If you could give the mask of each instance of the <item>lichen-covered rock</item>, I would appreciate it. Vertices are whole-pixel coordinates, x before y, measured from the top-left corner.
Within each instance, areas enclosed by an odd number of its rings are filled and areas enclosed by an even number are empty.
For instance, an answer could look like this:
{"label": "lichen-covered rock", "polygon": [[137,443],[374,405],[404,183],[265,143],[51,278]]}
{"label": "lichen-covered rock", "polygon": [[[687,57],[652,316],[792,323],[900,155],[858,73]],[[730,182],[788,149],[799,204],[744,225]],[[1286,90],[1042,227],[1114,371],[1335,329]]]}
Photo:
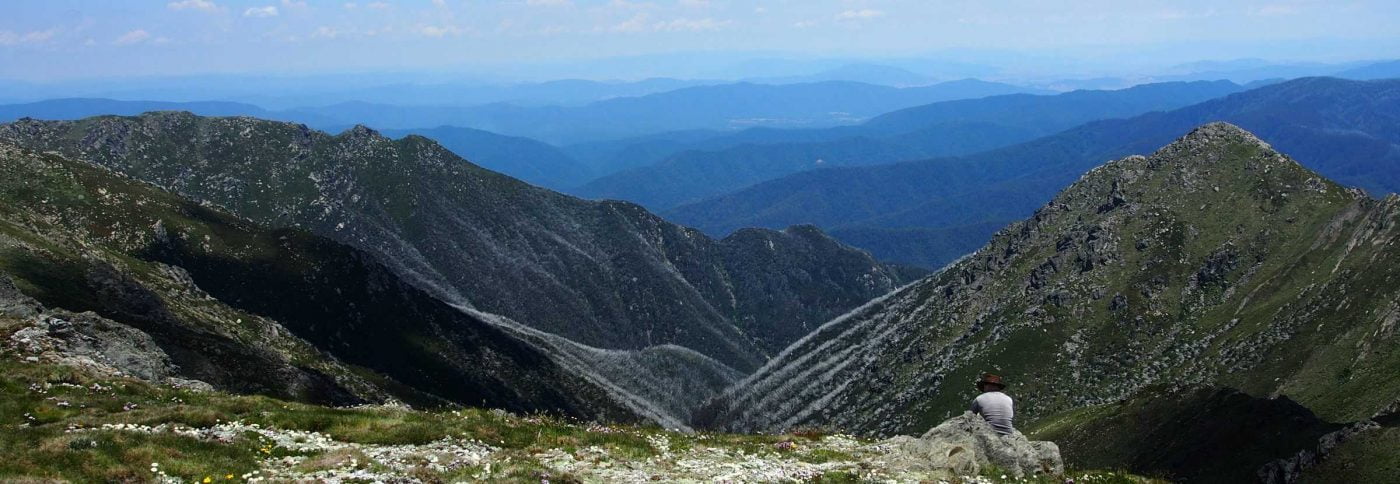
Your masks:
{"label": "lichen-covered rock", "polygon": [[21,292],[14,284],[8,275],[0,273],[0,315],[5,315],[22,318],[34,317],[42,310],[42,306],[33,299]]}
{"label": "lichen-covered rock", "polygon": [[169,357],[148,334],[127,325],[89,313],[72,313],[59,311],[35,317],[31,325],[17,331],[11,336],[11,343],[23,352],[63,363],[97,369],[104,372],[128,375],[154,382],[164,381],[175,374],[176,370]]}
{"label": "lichen-covered rock", "polygon": [[1058,446],[1052,442],[1030,441],[1019,430],[1009,435],[999,435],[979,416],[969,412],[948,420],[919,437],[897,436],[886,441],[891,448],[891,465],[917,471],[945,471],[951,476],[975,475],[991,466],[1017,478],[1039,474],[1056,475],[1062,474],[1064,469]]}

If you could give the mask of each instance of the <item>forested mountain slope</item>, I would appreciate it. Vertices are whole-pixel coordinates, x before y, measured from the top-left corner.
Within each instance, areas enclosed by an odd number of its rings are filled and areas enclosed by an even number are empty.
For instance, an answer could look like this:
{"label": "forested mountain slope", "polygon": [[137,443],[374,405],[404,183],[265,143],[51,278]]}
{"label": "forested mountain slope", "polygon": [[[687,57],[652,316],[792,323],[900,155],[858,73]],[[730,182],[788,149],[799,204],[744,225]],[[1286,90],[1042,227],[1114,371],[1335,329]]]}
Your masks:
{"label": "forested mountain slope", "polygon": [[1014,94],[934,103],[883,114],[859,125],[807,130],[752,129],[731,135],[711,137],[689,143],[676,143],[650,137],[613,155],[655,159],[647,162],[625,161],[628,166],[641,166],[597,179],[571,192],[590,198],[611,198],[636,202],[658,211],[747,187],[760,182],[803,171],[842,166],[860,166],[974,153],[994,149],[1048,135],[1094,120],[1128,117],[1155,111],[1170,110],[1237,92],[1243,88],[1226,80],[1148,84],[1112,91],[1076,91],[1055,95]]}
{"label": "forested mountain slope", "polygon": [[1400,189],[1400,81],[1351,81],[1328,78],[1307,78],[1271,85],[1163,113],[1152,113],[1125,120],[1098,121],[1033,141],[979,154],[870,167],[840,168],[800,173],[667,212],[667,218],[713,233],[725,233],[741,227],[779,227],[797,223],[812,223],[874,253],[878,258],[937,267],[979,247],[998,227],[1029,214],[1083,172],[1108,160],[1155,149],[1195,126],[1214,121],[1227,121],[1248,129],[1328,177],[1348,186],[1361,187],[1378,196]]}

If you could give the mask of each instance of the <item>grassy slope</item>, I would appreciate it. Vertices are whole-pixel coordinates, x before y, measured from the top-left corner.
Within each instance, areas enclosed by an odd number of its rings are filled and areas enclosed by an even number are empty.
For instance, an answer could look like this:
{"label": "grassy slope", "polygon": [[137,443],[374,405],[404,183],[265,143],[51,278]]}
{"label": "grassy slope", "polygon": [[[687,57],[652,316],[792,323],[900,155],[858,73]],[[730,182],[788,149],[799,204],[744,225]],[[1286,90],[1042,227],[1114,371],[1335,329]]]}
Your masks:
{"label": "grassy slope", "polygon": [[[1306,408],[1286,398],[1258,398],[1230,389],[1193,388],[1174,391],[1159,388],[1123,402],[1081,408],[1042,419],[1027,433],[1031,438],[1057,441],[1068,465],[1083,467],[1122,466],[1141,473],[1192,482],[1254,482],[1259,468],[1277,458],[1290,457],[1301,449],[1314,449],[1323,435],[1342,429],[1345,425],[1323,421]],[[1400,471],[1400,460],[1395,451],[1400,445],[1400,433],[1392,421],[1385,427],[1365,432],[1342,443],[1317,465],[1302,472],[1302,482],[1388,482]]]}
{"label": "grassy slope", "polygon": [[[0,183],[0,235],[0,269],[14,275],[21,289],[48,306],[93,311],[151,334],[182,368],[207,370],[191,376],[230,390],[335,404],[385,400],[388,392],[408,402],[427,404],[449,400],[522,411],[545,410],[579,416],[634,419],[599,389],[564,371],[536,349],[405,284],[361,252],[297,230],[269,230],[85,163],[0,145],[4,178]],[[163,262],[182,266],[199,287],[172,278]],[[119,282],[119,296],[113,297],[113,285],[92,282],[97,272]],[[284,378],[289,369],[302,377]]]}
{"label": "grassy slope", "polygon": [[[0,478],[32,477],[66,479],[76,481],[137,481],[151,479],[150,462],[159,462],[166,473],[189,481],[207,476],[242,475],[258,469],[265,457],[297,454],[284,449],[266,449],[267,444],[256,439],[242,439],[227,443],[209,442],[187,437],[162,434],[149,435],[109,430],[66,432],[67,428],[99,428],[104,424],[177,424],[206,428],[222,421],[239,421],[283,429],[317,431],[342,441],[375,444],[424,444],[450,436],[470,435],[507,449],[521,450],[566,444],[570,446],[606,445],[628,453],[648,453],[647,441],[634,434],[587,432],[580,426],[549,419],[538,419],[538,423],[511,425],[503,415],[483,410],[433,413],[384,408],[337,409],[254,396],[237,396],[220,393],[200,393],[153,385],[134,379],[104,380],[70,367],[25,363],[8,354],[0,360],[0,388],[5,389],[0,402],[0,420],[8,428],[0,434],[0,451],[8,457],[0,462]],[[526,477],[535,468],[526,459],[505,471],[506,476]],[[12,328],[17,322],[10,319],[3,323]],[[438,476],[447,479],[466,474]],[[134,403],[134,410],[122,410]]]}
{"label": "grassy slope", "polygon": [[[78,482],[148,481],[162,477],[152,470],[181,481],[242,482],[259,475],[327,477],[329,472],[344,476],[356,469],[428,482],[475,480],[514,482],[604,482],[613,468],[634,470],[657,480],[696,478],[686,459],[711,459],[703,467],[731,466],[759,473],[765,465],[814,470],[801,479],[816,482],[854,482],[891,477],[909,481],[911,477],[882,475],[868,442],[816,434],[786,435],[684,434],[650,427],[604,425],[540,416],[523,416],[471,408],[428,412],[399,407],[332,408],[262,397],[177,389],[128,378],[96,376],[82,369],[43,362],[28,362],[12,347],[0,349],[0,449],[0,480],[64,480]],[[246,431],[221,441],[170,431],[146,432],[117,429],[111,425],[164,426],[205,430],[230,421],[278,431],[316,432],[336,443],[357,445],[356,449],[306,449]],[[453,458],[431,446],[446,440],[491,449],[487,458],[471,462]],[[1119,472],[1073,471],[1080,482],[1137,483],[1149,481]],[[0,316],[0,339],[6,340],[24,321]],[[392,462],[371,457],[370,449],[397,449],[403,457]],[[990,470],[977,482],[1001,482],[996,470]],[[1049,483],[1061,480],[1045,478],[1032,482]]]}
{"label": "grassy slope", "polygon": [[[919,433],[965,408],[978,372],[995,371],[1011,378],[1019,423],[1028,429],[1070,417],[1066,430],[1055,435],[1072,462],[1090,466],[1121,465],[1138,472],[1201,472],[1217,478],[1250,478],[1259,465],[1309,446],[1327,425],[1368,418],[1400,395],[1394,373],[1400,362],[1396,344],[1397,233],[1400,198],[1373,201],[1346,191],[1234,129],[1215,126],[1151,156],[1122,159],[1091,172],[1030,219],[1003,230],[986,248],[942,273],[840,321],[734,392],[735,400],[726,404],[734,430],[820,424],[880,434]],[[1316,412],[1317,429],[1281,429],[1276,435],[1204,424],[1190,432],[1192,411],[1210,412],[1208,399],[1130,413],[1063,417],[1064,412],[1134,397],[1150,387],[1235,386],[1254,396],[1284,395]],[[1151,460],[1163,449],[1176,445],[1214,445],[1239,459],[1234,465],[1210,470],[1197,458],[1191,466]],[[806,401],[824,402],[816,412],[804,413]],[[818,345],[846,339],[829,350]]]}
{"label": "grassy slope", "polygon": [[1379,430],[1366,433],[1345,443],[1331,453],[1324,462],[1304,475],[1300,482],[1309,483],[1346,482],[1382,482],[1393,481],[1400,472],[1400,432],[1400,428],[1390,426]]}

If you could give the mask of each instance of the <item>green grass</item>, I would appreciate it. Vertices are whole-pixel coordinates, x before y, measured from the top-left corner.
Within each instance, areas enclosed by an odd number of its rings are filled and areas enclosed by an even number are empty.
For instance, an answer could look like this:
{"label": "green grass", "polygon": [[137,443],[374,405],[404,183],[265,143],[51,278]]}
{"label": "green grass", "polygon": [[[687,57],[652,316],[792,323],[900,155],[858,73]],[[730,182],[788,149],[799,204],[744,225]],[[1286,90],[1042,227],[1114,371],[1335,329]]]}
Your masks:
{"label": "green grass", "polygon": [[823,463],[835,461],[850,461],[855,460],[853,456],[844,452],[828,449],[816,449],[809,452],[799,452],[796,457],[802,461],[812,463]]}
{"label": "green grass", "polygon": [[[334,408],[284,401],[266,397],[194,392],[123,378],[103,379],[73,367],[24,362],[17,354],[0,355],[0,440],[0,480],[57,479],[79,482],[151,480],[150,463],[157,462],[166,474],[188,481],[211,476],[217,481],[228,475],[238,477],[257,468],[264,457],[291,454],[284,449],[269,447],[257,438],[241,438],[224,444],[164,433],[156,434],[103,430],[68,431],[99,428],[104,424],[179,425],[202,429],[233,420],[277,429],[321,432],[339,441],[366,444],[424,444],[450,437],[475,439],[502,450],[511,465],[493,470],[492,476],[510,481],[537,480],[550,473],[531,456],[549,449],[573,450],[594,446],[605,448],[613,455],[642,460],[657,454],[646,437],[663,433],[671,440],[673,451],[689,448],[704,439],[705,444],[741,448],[749,452],[774,452],[771,445],[784,437],[711,434],[684,435],[644,426],[600,426],[547,416],[520,416],[480,409],[422,411],[390,407]],[[440,475],[420,476],[430,481],[466,478],[481,470],[465,467]],[[0,319],[0,338],[6,338],[23,323],[12,319]],[[325,461],[336,456],[311,456]],[[554,483],[562,476],[549,476]]]}
{"label": "green grass", "polygon": [[1393,482],[1400,474],[1400,429],[1394,426],[1366,432],[1344,443],[1333,451],[1319,466],[1305,472],[1300,482],[1307,483]]}
{"label": "green grass", "polygon": [[[76,482],[140,482],[156,478],[150,467],[157,462],[162,473],[186,482],[236,482],[248,473],[265,468],[264,459],[297,456],[306,458],[294,468],[302,473],[344,468],[352,458],[367,470],[388,470],[364,454],[352,449],[301,454],[275,445],[252,432],[224,443],[172,434],[99,429],[103,424],[174,425],[205,429],[231,420],[276,429],[320,432],[342,442],[369,444],[424,444],[450,437],[474,439],[499,449],[491,458],[489,475],[483,464],[435,471],[423,466],[408,470],[408,474],[426,482],[474,481],[489,476],[489,480],[511,482],[580,482],[580,477],[551,470],[539,460],[542,454],[555,449],[570,452],[587,447],[602,447],[615,459],[644,463],[661,455],[651,441],[663,436],[669,443],[665,451],[676,455],[698,446],[716,447],[751,455],[779,456],[808,463],[861,462],[861,456],[816,446],[823,437],[812,433],[757,435],[668,432],[653,426],[602,425],[544,416],[521,416],[481,409],[423,411],[391,407],[332,408],[262,397],[188,391],[125,378],[101,378],[74,367],[24,361],[17,354],[0,354],[0,441],[0,480],[64,480]],[[846,471],[834,471],[815,478],[813,482],[864,482],[860,474],[873,468],[859,467]],[[0,338],[5,338],[23,323],[0,318]],[[1086,482],[1138,483],[1146,480],[1087,480]],[[780,442],[795,443],[789,450]],[[1061,482],[1045,479],[1027,482]]]}

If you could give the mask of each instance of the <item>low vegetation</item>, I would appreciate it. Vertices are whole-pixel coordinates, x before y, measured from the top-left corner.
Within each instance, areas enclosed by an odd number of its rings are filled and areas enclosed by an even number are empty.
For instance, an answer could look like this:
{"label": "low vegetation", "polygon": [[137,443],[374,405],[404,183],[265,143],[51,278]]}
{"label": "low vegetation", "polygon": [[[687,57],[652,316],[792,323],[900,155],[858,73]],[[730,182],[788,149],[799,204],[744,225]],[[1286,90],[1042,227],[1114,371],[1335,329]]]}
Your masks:
{"label": "low vegetation", "polygon": [[[675,432],[651,426],[611,425],[540,415],[522,415],[472,408],[417,410],[401,406],[328,407],[269,398],[171,387],[125,377],[104,377],[79,366],[57,364],[25,354],[20,346],[7,344],[0,356],[0,448],[0,480],[64,480],[76,482],[229,482],[337,479],[353,481],[402,480],[427,482],[486,481],[574,482],[699,481],[825,482],[918,481],[917,476],[888,475],[881,467],[881,443],[852,437],[808,432],[780,435],[749,435]],[[1139,477],[1113,472],[1072,472],[1068,475],[1014,481],[991,469],[978,476],[955,477],[949,482],[1150,482]],[[7,342],[27,321],[0,318],[0,338]]]}

